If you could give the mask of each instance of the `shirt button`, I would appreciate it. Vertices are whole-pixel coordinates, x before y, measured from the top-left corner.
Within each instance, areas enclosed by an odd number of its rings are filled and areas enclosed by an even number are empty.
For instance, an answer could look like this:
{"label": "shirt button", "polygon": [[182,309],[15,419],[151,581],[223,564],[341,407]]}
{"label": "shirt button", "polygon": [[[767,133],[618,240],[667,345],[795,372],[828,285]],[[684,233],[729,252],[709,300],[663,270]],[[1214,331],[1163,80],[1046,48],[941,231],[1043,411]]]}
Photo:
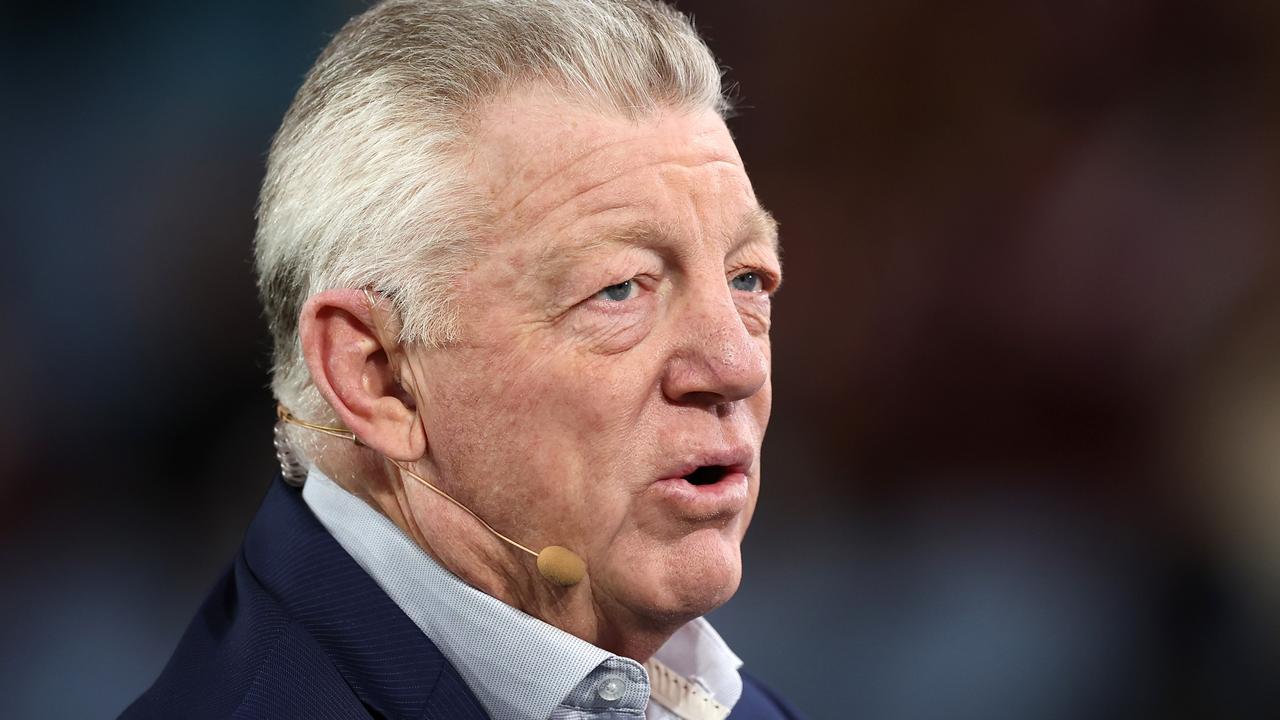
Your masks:
{"label": "shirt button", "polygon": [[602,682],[597,690],[598,696],[602,699],[610,702],[618,700],[623,696],[625,689],[624,683],[621,679],[614,677],[610,677]]}

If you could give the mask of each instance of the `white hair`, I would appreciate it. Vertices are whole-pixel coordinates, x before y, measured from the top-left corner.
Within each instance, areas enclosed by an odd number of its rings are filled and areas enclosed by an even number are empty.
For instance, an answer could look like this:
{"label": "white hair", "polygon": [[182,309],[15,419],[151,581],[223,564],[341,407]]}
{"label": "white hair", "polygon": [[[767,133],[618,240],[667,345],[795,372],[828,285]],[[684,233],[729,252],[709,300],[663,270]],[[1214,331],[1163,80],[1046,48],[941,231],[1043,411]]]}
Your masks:
{"label": "white hair", "polygon": [[445,345],[459,336],[449,297],[455,281],[475,257],[475,240],[485,232],[486,209],[463,179],[459,159],[480,104],[524,84],[541,83],[594,110],[635,118],[663,107],[728,112],[719,66],[686,17],[663,3],[638,0],[389,0],[352,19],[331,41],[305,79],[273,141],[259,203],[255,253],[261,299],[274,341],[273,391],[280,402],[313,421],[333,421],[332,411],[316,391],[304,362],[297,333],[300,309],[309,296],[331,288],[373,288],[390,297],[402,322],[401,341]]}

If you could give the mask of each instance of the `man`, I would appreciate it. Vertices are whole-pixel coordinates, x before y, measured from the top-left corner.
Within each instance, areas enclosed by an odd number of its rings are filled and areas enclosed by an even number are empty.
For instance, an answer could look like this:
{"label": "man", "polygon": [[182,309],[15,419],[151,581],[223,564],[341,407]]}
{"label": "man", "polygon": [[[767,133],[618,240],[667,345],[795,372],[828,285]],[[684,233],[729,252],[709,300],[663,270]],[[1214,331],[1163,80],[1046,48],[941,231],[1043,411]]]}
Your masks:
{"label": "man", "polygon": [[648,0],[392,0],[354,19],[336,36],[309,74],[274,140],[262,193],[256,247],[263,302],[276,339],[273,390],[281,404],[277,439],[287,480],[272,487],[230,574],[215,589],[156,684],[126,711],[125,717],[711,718],[789,718],[795,712],[752,679],[702,616],[730,598],[740,581],[739,545],[752,514],[760,481],[760,446],[770,410],[770,297],[781,280],[775,224],[757,202],[724,121],[719,67],[682,15]]}

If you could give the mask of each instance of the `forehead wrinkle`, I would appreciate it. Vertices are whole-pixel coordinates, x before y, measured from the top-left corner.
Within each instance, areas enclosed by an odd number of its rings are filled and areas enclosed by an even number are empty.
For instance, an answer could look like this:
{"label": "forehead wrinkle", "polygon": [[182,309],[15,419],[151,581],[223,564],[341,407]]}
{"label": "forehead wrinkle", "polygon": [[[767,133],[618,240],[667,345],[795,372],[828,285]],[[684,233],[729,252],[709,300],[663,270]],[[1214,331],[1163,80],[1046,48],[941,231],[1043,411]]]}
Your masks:
{"label": "forehead wrinkle", "polygon": [[[504,212],[515,212],[545,186],[576,167],[591,160],[599,153],[604,152],[611,148],[634,140],[634,138],[622,138],[596,146],[581,154],[571,157],[565,162],[554,167],[549,173],[539,180],[512,204]],[[525,157],[515,171],[510,173],[504,185],[496,190],[495,196],[499,197],[515,183],[519,181],[521,173],[544,157],[544,153],[535,153]]]}
{"label": "forehead wrinkle", "polygon": [[[568,204],[581,199],[594,191],[618,181],[631,173],[659,166],[677,166],[688,169],[694,169],[717,164],[725,164],[738,169],[743,169],[740,163],[716,153],[707,153],[702,157],[692,160],[683,160],[667,156],[657,158],[639,165],[630,165],[624,168],[609,167],[615,172],[608,173],[604,178],[592,177],[585,179],[572,189],[570,194],[552,206],[543,209],[540,216],[530,227],[536,227],[545,218]],[[514,213],[543,187],[557,177],[570,169],[576,163],[572,163],[546,179],[505,212]]]}

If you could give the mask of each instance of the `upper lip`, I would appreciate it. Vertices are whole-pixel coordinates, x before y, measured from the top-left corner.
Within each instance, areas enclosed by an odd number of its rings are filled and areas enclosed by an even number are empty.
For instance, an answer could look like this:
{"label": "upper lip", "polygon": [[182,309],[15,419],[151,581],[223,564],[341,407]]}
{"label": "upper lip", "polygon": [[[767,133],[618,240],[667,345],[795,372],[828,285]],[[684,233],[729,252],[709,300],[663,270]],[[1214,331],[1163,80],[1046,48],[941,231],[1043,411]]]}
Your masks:
{"label": "upper lip", "polygon": [[701,467],[710,466],[724,467],[726,474],[737,473],[747,473],[751,467],[754,453],[750,447],[743,445],[696,452],[686,455],[679,464],[672,464],[665,467],[660,479],[685,478]]}

